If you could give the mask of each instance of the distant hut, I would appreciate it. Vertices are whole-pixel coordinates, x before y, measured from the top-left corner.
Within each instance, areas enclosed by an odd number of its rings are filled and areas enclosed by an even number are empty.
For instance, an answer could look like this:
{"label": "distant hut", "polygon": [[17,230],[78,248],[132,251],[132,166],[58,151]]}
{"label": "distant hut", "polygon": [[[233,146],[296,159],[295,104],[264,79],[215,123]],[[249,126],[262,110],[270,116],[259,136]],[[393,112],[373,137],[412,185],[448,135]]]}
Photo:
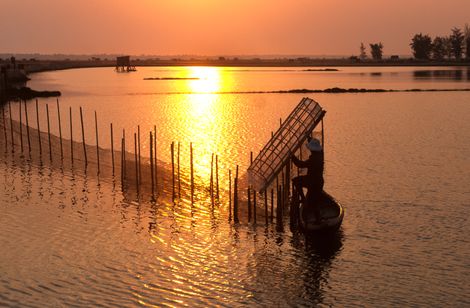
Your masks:
{"label": "distant hut", "polygon": [[121,56],[116,58],[116,71],[119,72],[127,72],[136,71],[136,70],[135,66],[131,65],[130,60],[130,56]]}

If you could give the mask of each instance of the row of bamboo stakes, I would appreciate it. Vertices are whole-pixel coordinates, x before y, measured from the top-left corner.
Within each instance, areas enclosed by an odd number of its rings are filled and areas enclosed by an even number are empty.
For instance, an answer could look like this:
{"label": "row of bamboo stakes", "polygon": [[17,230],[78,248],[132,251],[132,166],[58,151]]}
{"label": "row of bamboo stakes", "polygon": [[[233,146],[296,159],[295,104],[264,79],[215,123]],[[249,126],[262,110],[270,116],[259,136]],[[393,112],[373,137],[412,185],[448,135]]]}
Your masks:
{"label": "row of bamboo stakes", "polygon": [[[264,215],[266,224],[274,221],[274,200],[277,199],[276,210],[276,224],[282,226],[282,220],[289,196],[290,184],[290,162],[281,175],[281,184],[277,178],[275,187],[270,190],[270,204],[268,200],[268,189],[261,193],[256,192],[251,186],[247,187],[248,222],[257,223],[257,194],[264,198]],[[157,143],[157,133],[155,124],[149,134],[149,144],[151,188],[151,200],[155,202],[158,184]],[[172,184],[172,199],[174,200],[181,197],[180,143],[172,142],[170,148],[171,154]],[[237,164],[233,184],[233,203],[232,199],[232,171],[228,169],[229,215],[228,220],[240,223],[239,216],[239,168]],[[219,176],[219,160],[218,155],[212,153],[211,162],[209,189],[211,205],[219,204],[220,199]],[[139,125],[134,136],[135,187],[139,195],[142,178],[141,167],[141,134]],[[26,134],[29,154],[31,155],[31,141],[27,102],[19,102],[19,120],[20,150],[22,155],[24,151],[22,114],[24,105]],[[8,102],[10,127],[11,136],[8,138],[5,110],[1,107],[6,153],[8,149],[8,139],[11,141],[11,152],[15,153],[15,142],[13,134],[13,121],[10,102]],[[121,140],[121,186],[123,190],[126,177],[126,132],[123,128]],[[190,146],[190,188],[191,204],[193,204],[195,188],[194,179],[194,160],[193,145],[191,141]],[[56,101],[60,148],[60,154],[62,161],[64,158],[64,148],[61,117],[59,100]],[[79,108],[84,161],[86,169],[88,161],[82,107]],[[97,168],[98,177],[100,172],[99,135],[97,112],[94,112],[96,146]],[[46,104],[47,129],[49,160],[53,160],[51,141],[51,131],[49,109],[50,105]],[[43,153],[38,101],[35,102],[36,112],[36,123],[38,134],[39,153],[41,158]],[[70,153],[70,158],[73,166],[74,158],[72,111],[72,107],[69,107]],[[113,124],[110,122],[110,139],[112,174],[115,177],[114,133]],[[250,152],[250,163],[253,163],[253,152]]]}

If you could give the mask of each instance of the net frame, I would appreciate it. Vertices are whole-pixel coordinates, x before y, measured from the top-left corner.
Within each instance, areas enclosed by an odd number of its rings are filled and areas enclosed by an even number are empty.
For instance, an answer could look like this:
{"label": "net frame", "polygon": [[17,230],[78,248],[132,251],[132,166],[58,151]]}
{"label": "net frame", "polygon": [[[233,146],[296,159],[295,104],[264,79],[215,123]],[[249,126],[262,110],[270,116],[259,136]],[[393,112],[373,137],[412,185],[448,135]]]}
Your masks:
{"label": "net frame", "polygon": [[285,120],[253,161],[248,170],[248,179],[250,184],[258,191],[263,192],[273,181],[289,161],[291,153],[295,153],[315,128],[321,121],[326,113],[318,103],[310,98],[304,97]]}

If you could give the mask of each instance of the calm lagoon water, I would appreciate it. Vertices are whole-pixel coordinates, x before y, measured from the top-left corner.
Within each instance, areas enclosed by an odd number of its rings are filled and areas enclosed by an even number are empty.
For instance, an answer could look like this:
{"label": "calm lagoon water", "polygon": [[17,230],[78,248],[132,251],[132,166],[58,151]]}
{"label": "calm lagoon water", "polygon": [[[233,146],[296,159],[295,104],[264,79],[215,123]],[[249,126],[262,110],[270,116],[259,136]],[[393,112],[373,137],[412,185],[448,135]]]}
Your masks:
{"label": "calm lagoon water", "polygon": [[[254,226],[243,221],[239,226],[228,223],[226,194],[222,194],[221,205],[211,211],[210,200],[196,203],[138,200],[131,194],[121,192],[118,181],[75,170],[49,168],[4,152],[2,143],[0,163],[0,306],[228,306],[375,306],[470,306],[470,225],[468,217],[470,198],[470,92],[406,93],[311,94],[327,111],[325,122],[326,189],[345,206],[346,216],[339,234],[327,239],[308,238],[286,227],[282,232],[262,221]],[[36,74],[28,85],[34,89],[62,90],[61,111],[65,119],[72,106],[75,127],[79,128],[78,107],[83,107],[87,141],[94,143],[94,110],[98,114],[101,146],[109,147],[109,123],[113,122],[116,131],[135,132],[137,124],[146,135],[156,124],[159,143],[159,160],[170,161],[169,145],[174,140],[182,143],[182,157],[186,157],[190,141],[195,147],[195,171],[203,178],[208,178],[211,152],[220,156],[221,182],[227,183],[226,172],[237,164],[246,170],[250,151],[258,152],[279,124],[279,118],[285,118],[304,95],[300,94],[255,94],[247,92],[338,87],[401,89],[443,89],[470,88],[469,70],[456,68],[341,68],[336,72],[313,72],[295,68],[165,68],[147,67],[130,74],[117,74],[110,68],[68,70]],[[56,114],[55,99],[40,99],[41,126],[45,128],[45,103]],[[18,118],[18,105],[12,104],[13,117]],[[142,80],[148,78],[184,78],[175,80]],[[148,153],[148,144],[143,139],[143,153]],[[55,119],[51,127],[53,134],[58,131]],[[35,104],[28,102],[33,117]],[[77,128],[74,139],[82,138]]]}

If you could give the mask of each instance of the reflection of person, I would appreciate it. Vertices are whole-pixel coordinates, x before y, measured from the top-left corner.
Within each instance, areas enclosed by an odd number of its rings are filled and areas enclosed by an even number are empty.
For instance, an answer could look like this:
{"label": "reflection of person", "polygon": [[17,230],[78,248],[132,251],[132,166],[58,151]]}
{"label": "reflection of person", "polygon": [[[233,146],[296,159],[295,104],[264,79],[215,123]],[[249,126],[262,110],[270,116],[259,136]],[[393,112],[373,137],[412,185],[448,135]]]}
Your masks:
{"label": "reflection of person", "polygon": [[[302,202],[307,205],[315,206],[317,219],[319,219],[318,208],[315,204],[322,194],[324,182],[323,176],[324,162],[324,153],[319,140],[315,138],[308,137],[308,141],[306,147],[312,152],[306,161],[299,160],[296,156],[292,155],[291,158],[295,165],[300,168],[307,168],[307,174],[293,178],[293,184],[300,196]],[[308,188],[307,197],[303,194],[303,187]]]}

